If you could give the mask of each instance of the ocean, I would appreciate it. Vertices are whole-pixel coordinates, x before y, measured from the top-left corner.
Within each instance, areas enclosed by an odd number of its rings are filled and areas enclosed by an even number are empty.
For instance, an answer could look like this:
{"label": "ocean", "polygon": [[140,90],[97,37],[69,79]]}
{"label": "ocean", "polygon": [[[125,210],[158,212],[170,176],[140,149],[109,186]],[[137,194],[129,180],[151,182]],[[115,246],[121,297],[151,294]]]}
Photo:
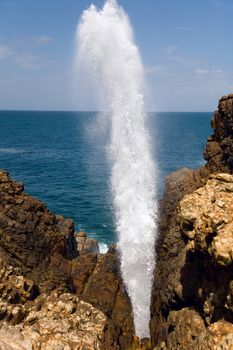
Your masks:
{"label": "ocean", "polygon": [[[90,237],[98,239],[102,243],[109,244],[116,241],[116,237],[114,225],[114,215],[111,201],[110,180],[111,175],[108,156],[108,147],[110,128],[108,116],[95,112],[56,112],[34,111],[0,111],[0,123],[1,127],[0,142],[0,168],[10,172],[11,177],[24,183],[25,191],[43,201],[52,212],[74,220],[76,231],[86,231]],[[211,133],[210,123],[213,113],[162,112],[164,113],[148,113],[147,124],[150,136],[151,148],[159,174],[157,179],[158,197],[162,196],[165,178],[169,173],[182,167],[197,168],[204,164],[203,151],[207,138]]]}

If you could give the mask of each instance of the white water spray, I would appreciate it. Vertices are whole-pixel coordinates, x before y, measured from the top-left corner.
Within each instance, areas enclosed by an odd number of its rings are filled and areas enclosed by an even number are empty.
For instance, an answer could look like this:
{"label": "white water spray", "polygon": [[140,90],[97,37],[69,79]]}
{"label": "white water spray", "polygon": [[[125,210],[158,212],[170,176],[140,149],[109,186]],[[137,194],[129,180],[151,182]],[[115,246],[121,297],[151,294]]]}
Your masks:
{"label": "white water spray", "polygon": [[144,79],[143,74],[143,68],[138,50],[134,43],[132,30],[127,15],[117,4],[116,0],[108,0],[100,11],[93,5],[84,12],[77,29],[77,47],[76,64],[80,69],[85,67],[98,84],[104,96],[106,104],[111,113],[112,120],[111,141],[109,146],[112,169],[111,183],[118,241],[117,245],[121,256],[121,268],[122,276],[132,303],[134,316],[135,332],[141,338],[149,336],[150,305],[154,264],[155,260],[154,249],[156,230],[155,179],[155,170],[151,155],[147,131],[145,127],[145,116],[143,94]]}

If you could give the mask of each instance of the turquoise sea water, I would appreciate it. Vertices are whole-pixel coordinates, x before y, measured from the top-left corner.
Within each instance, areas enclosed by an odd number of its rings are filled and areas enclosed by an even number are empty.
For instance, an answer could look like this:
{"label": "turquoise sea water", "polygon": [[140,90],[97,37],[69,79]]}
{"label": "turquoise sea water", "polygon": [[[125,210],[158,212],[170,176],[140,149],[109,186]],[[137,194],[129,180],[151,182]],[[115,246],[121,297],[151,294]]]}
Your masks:
{"label": "turquoise sea water", "polygon": [[[109,133],[108,117],[100,118],[96,112],[48,112],[0,111],[0,168],[8,170],[12,177],[23,182],[27,192],[43,201],[55,213],[74,219],[76,230],[84,230],[91,236],[106,244],[116,241],[114,229],[114,216],[111,203],[110,180],[110,171],[107,152]],[[159,196],[162,195],[165,177],[169,173],[181,167],[197,168],[204,163],[202,153],[207,137],[211,134],[210,121],[213,113],[149,113],[147,122],[150,135],[153,155],[159,171],[158,182]]]}

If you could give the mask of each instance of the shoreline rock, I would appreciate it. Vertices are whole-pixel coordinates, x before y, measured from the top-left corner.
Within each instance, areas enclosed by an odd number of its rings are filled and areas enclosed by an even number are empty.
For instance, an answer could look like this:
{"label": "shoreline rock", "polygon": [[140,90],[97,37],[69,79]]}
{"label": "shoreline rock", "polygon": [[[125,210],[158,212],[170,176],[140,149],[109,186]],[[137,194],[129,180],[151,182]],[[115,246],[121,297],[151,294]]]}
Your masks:
{"label": "shoreline rock", "polygon": [[[7,172],[0,170],[0,304],[0,327],[7,321],[13,326],[19,325],[23,335],[25,321],[41,296],[45,295],[44,300],[58,290],[78,298],[105,315],[105,321],[101,344],[101,349],[127,349],[133,341],[134,330],[131,304],[123,286],[119,270],[118,256],[115,249],[110,249],[107,254],[98,254],[98,243],[83,234],[75,235],[73,221],[53,214],[38,200],[26,194],[23,190],[23,185],[12,180]],[[89,321],[87,312],[86,319],[82,319],[84,323]],[[75,345],[69,346],[71,350],[76,349]],[[93,325],[93,335],[96,330]],[[39,342],[45,342],[42,338]]]}
{"label": "shoreline rock", "polygon": [[232,152],[233,148],[233,94],[220,98],[219,109],[215,114],[212,123],[215,132],[208,140],[204,153],[207,162],[206,166],[195,170],[184,168],[169,175],[166,180],[165,192],[160,204],[159,238],[156,246],[157,262],[154,274],[154,282],[151,307],[151,340],[145,339],[140,341],[134,334],[132,307],[121,278],[119,269],[120,264],[116,248],[113,244],[106,254],[100,254],[97,241],[90,238],[83,232],[75,233],[73,221],[51,213],[41,202],[25,193],[22,184],[11,179],[6,171],[0,171],[0,349],[21,350],[53,350],[57,349],[70,350],[82,349],[125,350],[147,349],[160,350],[233,350],[233,174]]}
{"label": "shoreline rock", "polygon": [[215,112],[212,124],[215,132],[208,140],[204,153],[207,163],[205,167],[195,170],[182,169],[168,176],[161,208],[159,231],[160,235],[156,248],[157,256],[157,264],[154,274],[154,286],[152,295],[151,314],[151,334],[153,349],[160,350],[206,350],[233,349],[233,316],[232,299],[233,275],[232,254],[233,216],[232,212],[233,194],[232,189],[233,181],[232,170],[231,153],[233,109],[233,94],[219,99],[219,110]]}
{"label": "shoreline rock", "polygon": [[233,94],[229,94],[220,98],[218,107],[218,111],[215,112],[213,118],[211,122],[211,126],[214,132],[208,139],[207,144],[204,151],[204,158],[207,162],[206,168],[212,173],[233,173]]}
{"label": "shoreline rock", "polygon": [[89,238],[85,232],[76,232],[75,235],[75,237],[77,245],[77,249],[79,254],[89,254],[87,253],[99,254],[100,252],[99,244],[97,240]]}

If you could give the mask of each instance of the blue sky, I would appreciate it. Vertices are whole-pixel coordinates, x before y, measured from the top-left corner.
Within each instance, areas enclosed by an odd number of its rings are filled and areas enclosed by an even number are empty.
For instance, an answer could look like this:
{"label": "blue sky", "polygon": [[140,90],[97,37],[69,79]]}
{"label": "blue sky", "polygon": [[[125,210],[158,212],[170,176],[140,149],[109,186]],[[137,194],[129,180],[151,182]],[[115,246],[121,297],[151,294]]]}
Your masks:
{"label": "blue sky", "polygon": [[[217,108],[217,99],[222,95],[233,91],[233,47],[232,43],[233,23],[233,0],[148,0],[144,1],[128,0],[117,0],[127,12],[134,28],[135,38],[140,50],[145,68],[147,82],[149,87],[148,102],[148,109],[164,111],[211,111]],[[0,0],[0,109],[65,110],[75,109],[71,97],[72,65],[75,31],[78,20],[83,10],[90,6],[91,0]],[[93,103],[85,106],[77,100],[75,108],[91,110],[95,109]],[[92,0],[99,8],[103,5],[103,0]]]}

